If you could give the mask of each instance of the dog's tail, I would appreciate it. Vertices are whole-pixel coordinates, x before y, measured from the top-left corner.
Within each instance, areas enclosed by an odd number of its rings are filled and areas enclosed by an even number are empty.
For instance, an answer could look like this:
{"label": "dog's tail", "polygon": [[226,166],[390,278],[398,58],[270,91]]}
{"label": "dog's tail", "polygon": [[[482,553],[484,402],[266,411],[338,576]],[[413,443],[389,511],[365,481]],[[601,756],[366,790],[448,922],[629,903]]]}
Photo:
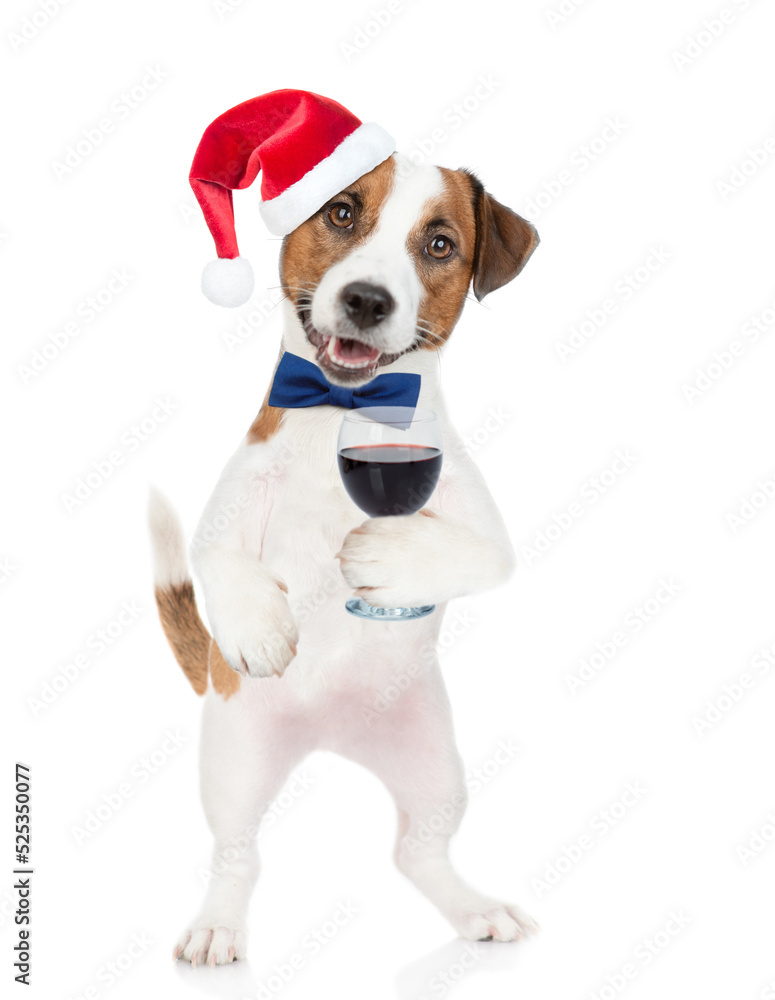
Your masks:
{"label": "dog's tail", "polygon": [[155,597],[163,630],[177,660],[196,693],[203,696],[207,687],[208,665],[211,638],[200,617],[196,605],[193,586],[187,560],[183,530],[174,508],[161,492],[151,487],[148,506],[148,520],[152,542],[155,585]]}

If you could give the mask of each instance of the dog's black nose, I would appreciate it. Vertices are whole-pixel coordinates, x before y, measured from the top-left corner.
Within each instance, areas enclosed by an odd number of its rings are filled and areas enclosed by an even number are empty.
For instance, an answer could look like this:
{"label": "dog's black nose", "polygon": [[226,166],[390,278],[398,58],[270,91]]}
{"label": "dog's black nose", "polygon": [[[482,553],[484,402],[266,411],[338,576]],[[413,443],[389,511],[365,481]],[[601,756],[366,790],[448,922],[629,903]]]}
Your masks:
{"label": "dog's black nose", "polygon": [[385,319],[393,310],[395,303],[389,292],[383,287],[366,282],[356,281],[345,286],[341,294],[342,301],[348,317],[359,329],[365,329],[373,326]]}

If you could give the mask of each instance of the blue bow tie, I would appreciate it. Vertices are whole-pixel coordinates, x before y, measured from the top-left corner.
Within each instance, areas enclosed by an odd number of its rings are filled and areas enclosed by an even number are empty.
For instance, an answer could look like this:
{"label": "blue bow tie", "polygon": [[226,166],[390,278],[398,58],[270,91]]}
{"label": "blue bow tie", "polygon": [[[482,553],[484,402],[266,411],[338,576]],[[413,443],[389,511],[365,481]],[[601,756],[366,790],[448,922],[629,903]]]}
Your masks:
{"label": "blue bow tie", "polygon": [[329,383],[317,365],[286,351],[283,355],[276,371],[268,402],[270,406],[296,408],[326,404],[350,409],[371,406],[404,406],[414,408],[419,397],[421,376],[413,373],[386,373],[378,376],[366,384],[354,389],[350,389]]}

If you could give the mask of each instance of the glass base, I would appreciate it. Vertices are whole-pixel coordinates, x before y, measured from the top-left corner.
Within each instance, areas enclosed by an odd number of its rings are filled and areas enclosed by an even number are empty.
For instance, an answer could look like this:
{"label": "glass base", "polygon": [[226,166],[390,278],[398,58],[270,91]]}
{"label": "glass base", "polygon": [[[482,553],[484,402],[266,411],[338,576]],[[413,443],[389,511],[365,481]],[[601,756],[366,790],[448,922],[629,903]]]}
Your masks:
{"label": "glass base", "polygon": [[420,619],[432,613],[435,609],[435,605],[430,605],[415,607],[401,607],[385,608],[372,606],[360,598],[353,598],[346,601],[346,610],[351,614],[360,618],[375,621],[406,621]]}

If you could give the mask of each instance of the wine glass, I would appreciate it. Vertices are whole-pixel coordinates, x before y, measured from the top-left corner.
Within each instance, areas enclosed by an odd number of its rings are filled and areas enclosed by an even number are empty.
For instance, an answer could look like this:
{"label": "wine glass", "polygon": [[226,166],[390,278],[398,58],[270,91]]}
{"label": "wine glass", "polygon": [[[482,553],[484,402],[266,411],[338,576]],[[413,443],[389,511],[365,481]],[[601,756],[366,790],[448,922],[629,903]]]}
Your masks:
{"label": "wine glass", "polygon": [[[359,408],[347,411],[343,420],[338,441],[338,465],[346,493],[369,517],[412,515],[423,507],[435,489],[442,466],[442,435],[434,412],[427,409],[399,406],[377,406]],[[435,605],[412,607],[376,607],[359,598],[351,598],[346,603],[347,611],[358,617],[370,620],[408,621],[424,617],[434,611]]]}

